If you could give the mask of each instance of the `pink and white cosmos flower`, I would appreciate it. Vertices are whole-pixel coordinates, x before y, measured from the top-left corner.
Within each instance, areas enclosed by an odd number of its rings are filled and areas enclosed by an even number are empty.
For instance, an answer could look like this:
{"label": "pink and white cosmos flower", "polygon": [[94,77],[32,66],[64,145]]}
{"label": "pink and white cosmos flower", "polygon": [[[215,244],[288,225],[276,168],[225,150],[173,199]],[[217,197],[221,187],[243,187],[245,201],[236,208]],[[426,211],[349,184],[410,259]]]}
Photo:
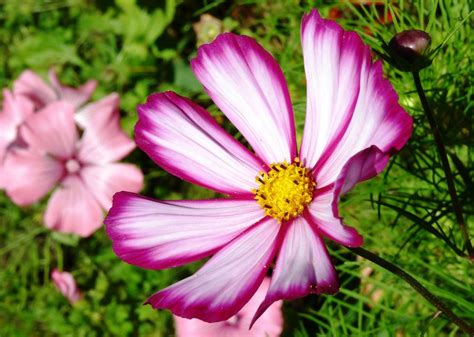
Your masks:
{"label": "pink and white cosmos flower", "polygon": [[132,164],[116,163],[134,149],[135,143],[120,129],[118,107],[118,96],[113,94],[91,105],[88,111],[82,115],[85,125],[81,139],[75,120],[75,106],[65,101],[53,101],[37,112],[29,115],[19,128],[19,136],[26,145],[11,148],[4,161],[3,174],[5,178],[5,189],[8,196],[18,205],[29,205],[39,200],[55,187],[58,186],[49,200],[44,220],[47,227],[61,232],[74,233],[85,237],[90,235],[102,226],[103,210],[111,207],[113,194],[122,190],[137,192],[143,187],[143,176],[140,170]]}
{"label": "pink and white cosmos flower", "polygon": [[56,288],[68,299],[71,304],[75,303],[83,298],[82,294],[78,288],[74,278],[72,274],[68,272],[61,272],[55,268],[51,273],[51,277]]}
{"label": "pink and white cosmos flower", "polygon": [[298,151],[291,101],[283,73],[273,57],[251,38],[227,33],[220,35],[211,44],[200,46],[197,57],[192,62],[192,69],[214,102],[247,140],[254,153],[236,141],[217,124],[206,110],[187,99],[171,92],[153,94],[138,109],[139,121],[136,127],[136,143],[159,165],[178,177],[229,196],[221,199],[206,200],[156,201],[130,193],[117,193],[106,221],[107,231],[112,240],[115,253],[126,262],[145,268],[158,269],[174,267],[213,255],[194,275],[154,294],[147,302],[155,308],[166,308],[179,316],[213,322],[229,319],[245,305],[257,290],[277,255],[268,292],[256,312],[253,322],[275,301],[301,297],[311,293],[335,293],[338,289],[337,277],[323,240],[323,236],[349,247],[361,246],[364,240],[356,230],[343,224],[338,212],[338,198],[357,183],[375,176],[383,170],[390,156],[402,148],[411,134],[412,120],[397,102],[398,98],[390,83],[383,77],[381,61],[373,63],[370,50],[354,32],[346,32],[337,23],[320,18],[317,10],[303,17],[301,31],[304,62],[307,81],[307,114],[301,147]]}
{"label": "pink and white cosmos flower", "polygon": [[272,304],[268,309],[253,326],[251,330],[248,329],[255,312],[265,297],[270,284],[270,279],[266,277],[254,295],[240,311],[229,319],[221,322],[209,323],[196,319],[188,319],[177,316],[173,316],[175,323],[176,337],[277,337],[281,335],[283,328],[282,301],[278,301]]}

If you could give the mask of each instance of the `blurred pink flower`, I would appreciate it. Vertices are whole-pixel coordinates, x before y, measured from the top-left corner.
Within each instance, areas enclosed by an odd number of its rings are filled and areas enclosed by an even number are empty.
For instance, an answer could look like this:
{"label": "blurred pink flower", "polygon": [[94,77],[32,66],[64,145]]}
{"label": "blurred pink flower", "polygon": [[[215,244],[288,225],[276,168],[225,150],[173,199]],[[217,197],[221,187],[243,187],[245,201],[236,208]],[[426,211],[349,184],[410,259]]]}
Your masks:
{"label": "blurred pink flower", "polygon": [[274,302],[253,326],[250,331],[249,328],[253,316],[260,304],[264,299],[270,284],[270,278],[266,277],[263,281],[256,293],[242,309],[228,320],[214,323],[209,323],[196,319],[190,319],[173,316],[175,321],[176,337],[279,337],[283,330],[282,301]]}
{"label": "blurred pink flower", "polygon": [[126,156],[136,145],[120,128],[118,109],[118,95],[112,94],[93,104],[81,114],[82,123],[86,126],[80,139],[75,120],[75,107],[66,101],[53,101],[36,113],[28,115],[19,129],[19,136],[28,146],[11,148],[4,162],[5,189],[9,197],[18,205],[27,205],[37,201],[58,185],[49,201],[44,218],[46,226],[54,230],[88,236],[101,226],[103,218],[103,211],[111,206],[113,193],[123,190],[138,192],[142,187],[143,176],[140,170],[133,165],[115,162]]}
{"label": "blurred pink flower", "polygon": [[18,79],[14,82],[13,89],[13,94],[27,97],[34,103],[36,108],[40,109],[44,107],[48,104],[54,101],[61,100],[68,102],[76,108],[78,108],[89,100],[97,85],[96,80],[90,80],[78,88],[74,88],[61,84],[55,71],[52,68],[48,73],[50,84],[48,84],[37,74],[30,70],[26,70],[21,73]]}
{"label": "blurred pink flower", "polygon": [[51,277],[55,286],[69,301],[72,304],[82,299],[83,296],[78,288],[74,278],[71,273],[67,272],[61,272],[55,268],[51,273]]}
{"label": "blurred pink flower", "polygon": [[355,32],[345,32],[337,23],[321,18],[317,10],[302,18],[301,36],[307,87],[307,111],[301,145],[298,150],[292,106],[284,74],[273,57],[251,38],[228,33],[222,34],[209,44],[201,46],[191,64],[193,71],[215,103],[245,138],[254,151],[250,151],[221,128],[206,110],[189,100],[171,92],[153,94],[138,109],[139,120],[135,130],[137,144],[158,164],[173,175],[231,197],[209,200],[158,201],[130,193],[117,193],[105,223],[116,254],[126,262],[148,269],[161,269],[179,266],[213,255],[195,274],[154,294],[146,301],[157,309],[169,309],[176,315],[187,318],[196,318],[210,322],[226,320],[235,315],[254,295],[277,255],[268,292],[254,315],[253,322],[275,301],[301,297],[313,293],[334,293],[338,291],[337,275],[323,240],[323,236],[349,247],[363,245],[363,239],[357,230],[344,224],[338,212],[339,197],[361,182],[377,175],[384,169],[390,157],[404,146],[412,132],[412,119],[398,103],[398,97],[390,83],[383,76],[381,61],[373,62],[370,49]]}
{"label": "blurred pink flower", "polygon": [[[76,109],[76,114],[77,122],[80,127],[84,127],[87,120],[86,115],[90,115],[91,110],[96,110],[96,103],[83,106],[84,103],[88,101],[96,87],[96,81],[91,80],[78,88],[73,88],[65,86],[60,83],[54,70],[50,69],[49,74],[51,85],[46,84],[39,75],[30,70],[25,70],[14,83],[12,91],[5,89],[3,93],[3,111],[0,111],[0,146],[0,189],[3,189],[5,185],[5,175],[2,174],[3,168],[3,163],[8,152],[12,147],[25,146],[18,133],[19,128],[29,115],[43,108],[49,103],[60,100],[65,101],[73,105]],[[109,96],[118,100],[117,94],[113,94]]]}
{"label": "blurred pink flower", "polygon": [[20,96],[14,96],[10,91],[5,89],[3,93],[3,111],[0,111],[0,189],[4,188],[5,182],[5,176],[3,173],[3,162],[10,147],[16,145],[20,146],[22,142],[17,136],[18,127],[22,124],[26,117],[33,113],[34,108],[32,102],[27,98]]}

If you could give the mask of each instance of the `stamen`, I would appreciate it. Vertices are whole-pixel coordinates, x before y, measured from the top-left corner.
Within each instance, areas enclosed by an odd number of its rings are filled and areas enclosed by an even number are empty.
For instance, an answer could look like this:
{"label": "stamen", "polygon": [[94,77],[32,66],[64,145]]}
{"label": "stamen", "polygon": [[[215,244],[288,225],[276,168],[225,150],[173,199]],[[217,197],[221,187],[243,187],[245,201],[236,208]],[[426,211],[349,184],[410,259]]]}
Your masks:
{"label": "stamen", "polygon": [[255,198],[267,215],[276,219],[280,222],[289,220],[301,214],[305,208],[313,199],[313,194],[316,184],[309,170],[303,166],[299,158],[295,158],[291,164],[286,162],[270,164],[270,172],[262,172],[255,178],[259,185],[257,189],[251,190],[255,194]]}

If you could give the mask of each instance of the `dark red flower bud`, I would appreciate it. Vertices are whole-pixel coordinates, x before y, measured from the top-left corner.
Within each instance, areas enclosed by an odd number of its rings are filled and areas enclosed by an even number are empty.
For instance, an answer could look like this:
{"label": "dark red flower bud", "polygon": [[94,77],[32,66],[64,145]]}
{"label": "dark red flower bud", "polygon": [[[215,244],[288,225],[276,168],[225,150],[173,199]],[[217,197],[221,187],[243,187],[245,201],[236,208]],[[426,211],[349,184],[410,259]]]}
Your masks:
{"label": "dark red flower bud", "polygon": [[395,35],[390,41],[388,47],[388,51],[398,67],[402,70],[407,71],[418,71],[430,65],[431,61],[427,54],[428,49],[431,42],[431,38],[429,34],[420,30],[406,30]]}

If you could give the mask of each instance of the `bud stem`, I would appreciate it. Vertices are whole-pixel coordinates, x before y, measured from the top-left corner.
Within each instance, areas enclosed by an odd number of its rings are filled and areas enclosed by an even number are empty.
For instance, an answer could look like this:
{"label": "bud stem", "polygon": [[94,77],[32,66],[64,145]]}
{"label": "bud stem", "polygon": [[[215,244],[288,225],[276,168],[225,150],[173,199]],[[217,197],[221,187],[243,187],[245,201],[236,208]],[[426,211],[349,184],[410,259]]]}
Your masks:
{"label": "bud stem", "polygon": [[471,326],[455,314],[437,297],[430,292],[413,277],[409,274],[397,266],[375,254],[361,247],[355,248],[350,248],[346,247],[354,253],[369,260],[396,275],[405,281],[414,289],[438,309],[448,317],[450,321],[457,325],[462,331],[466,332],[470,336],[474,334],[474,327]]}
{"label": "bud stem", "polygon": [[448,188],[457,222],[460,228],[465,244],[465,248],[470,259],[474,261],[474,252],[470,240],[463,214],[461,205],[458,198],[456,190],[453,176],[448,159],[446,151],[439,128],[437,124],[424,92],[419,75],[418,71],[412,73],[418,95],[427,118],[439,153],[445,175]]}

